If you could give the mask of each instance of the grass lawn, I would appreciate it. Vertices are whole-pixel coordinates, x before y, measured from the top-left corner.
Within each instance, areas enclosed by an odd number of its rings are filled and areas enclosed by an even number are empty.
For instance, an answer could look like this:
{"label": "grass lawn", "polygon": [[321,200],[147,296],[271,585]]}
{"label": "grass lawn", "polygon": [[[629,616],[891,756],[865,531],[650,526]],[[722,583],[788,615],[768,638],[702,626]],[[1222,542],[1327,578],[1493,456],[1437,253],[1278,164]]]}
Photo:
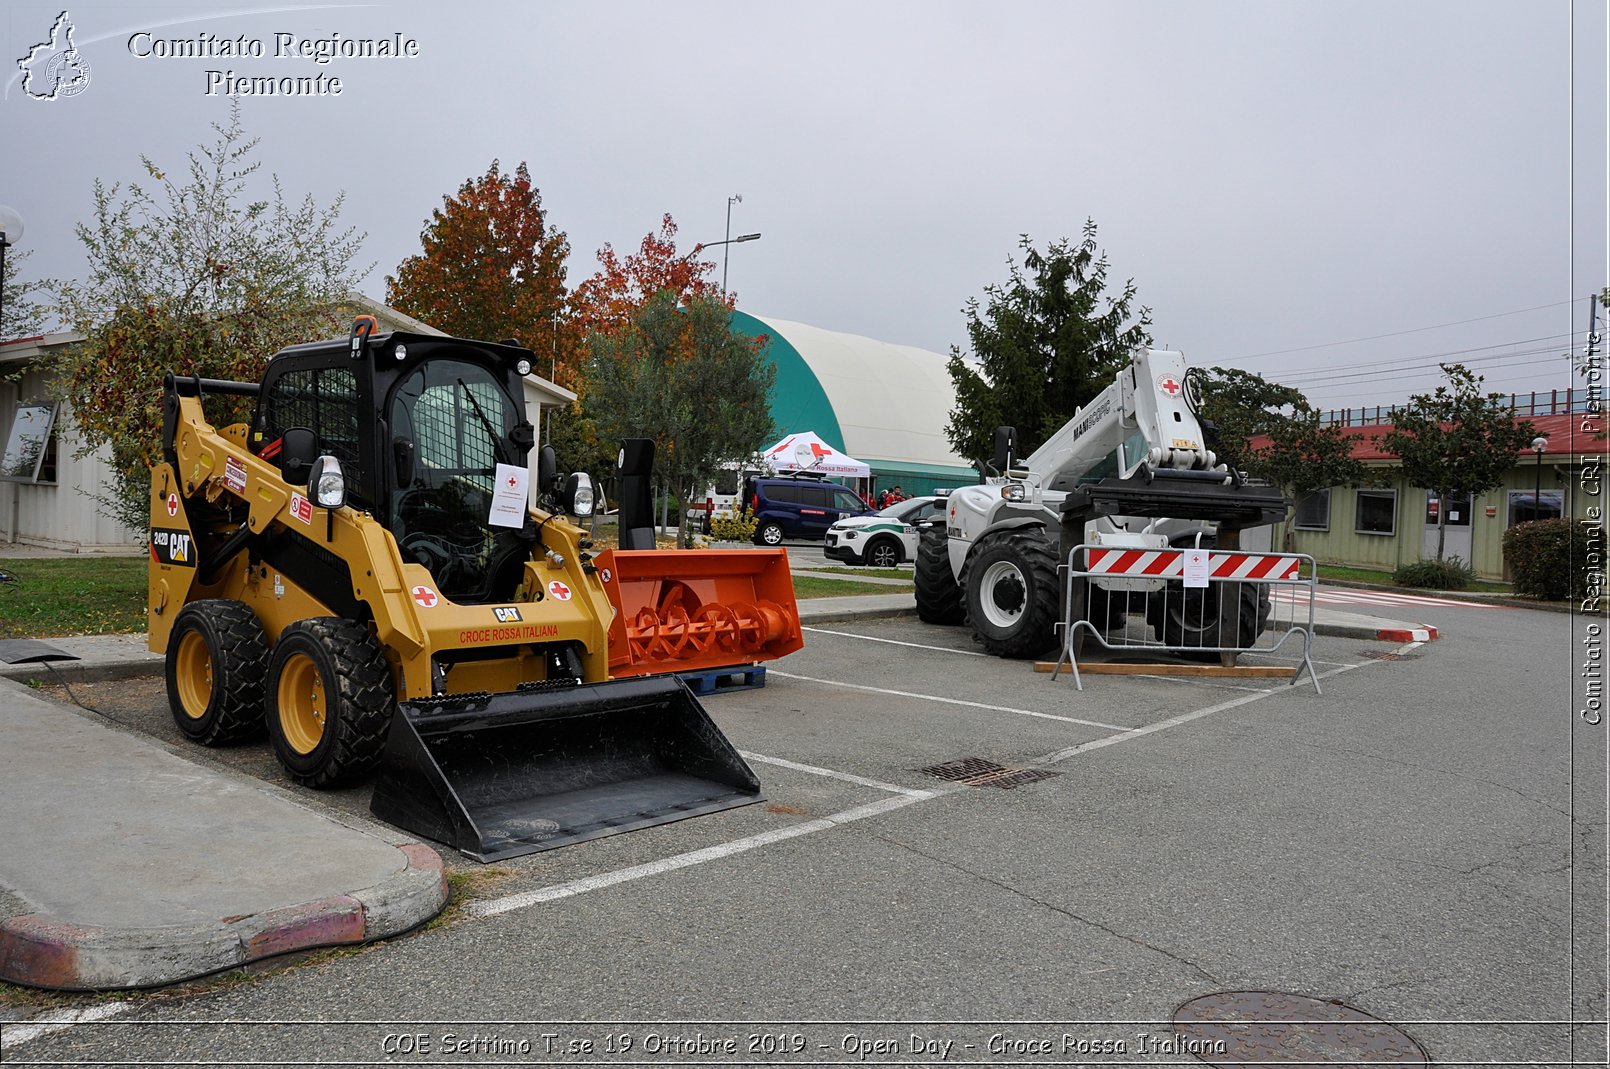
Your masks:
{"label": "grass lawn", "polygon": [[887,579],[898,579],[913,582],[914,571],[895,568],[885,569],[862,567],[833,567],[813,567],[806,569],[814,573],[842,575],[854,577],[869,577]]}
{"label": "grass lawn", "polygon": [[[1395,586],[1392,580],[1392,572],[1336,565],[1319,564],[1318,571],[1321,580],[1330,579],[1369,583],[1389,587]],[[1512,594],[1513,590],[1511,584],[1476,579],[1470,582],[1467,591],[1479,593]],[[1405,590],[1422,588],[1399,587]]]}
{"label": "grass lawn", "polygon": [[147,561],[143,558],[74,557],[60,558],[24,558],[0,559],[0,570],[14,581],[0,583],[0,638],[45,638],[81,634],[136,633],[146,630],[145,618]]}

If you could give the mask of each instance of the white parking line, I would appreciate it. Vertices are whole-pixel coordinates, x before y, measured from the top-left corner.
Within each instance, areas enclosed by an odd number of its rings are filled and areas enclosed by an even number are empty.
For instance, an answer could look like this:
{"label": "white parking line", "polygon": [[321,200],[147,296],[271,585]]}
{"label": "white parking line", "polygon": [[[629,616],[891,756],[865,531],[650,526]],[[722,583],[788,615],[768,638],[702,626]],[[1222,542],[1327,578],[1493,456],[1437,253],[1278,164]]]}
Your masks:
{"label": "white parking line", "polygon": [[990,656],[982,651],[965,650],[856,634],[816,627],[803,626],[802,630],[815,633],[851,638],[941,652],[972,656]]}
{"label": "white parking line", "polygon": [[[1217,712],[1247,704],[1291,689],[1282,687],[1249,694],[1161,721],[1054,752],[1032,763],[1030,767],[1040,767],[1060,762],[1088,751],[1105,747],[1161,731],[1202,718]],[[1370,664],[1383,663],[1379,661],[1366,661],[1345,665],[1319,674],[1319,678],[1328,678]],[[1402,653],[1424,644],[1413,641],[1400,647],[1395,652]]]}
{"label": "white parking line", "polygon": [[747,760],[765,763],[817,775],[838,779],[850,783],[914,797],[918,800],[933,796],[935,792],[907,788],[846,773],[739,750],[740,755]]}
{"label": "white parking line", "polygon": [[768,674],[772,676],[898,697],[905,697],[992,711],[1003,712],[1123,732],[1131,729],[1124,726],[1028,710],[918,693],[866,686],[782,672],[770,668]]}
{"label": "white parking line", "polygon": [[931,792],[913,792],[897,797],[884,799],[827,816],[664,859],[530,891],[466,905],[466,913],[477,916],[492,916],[646,877],[721,859],[777,842],[829,829],[896,810],[934,796]]}
{"label": "white parking line", "polygon": [[135,1004],[127,1001],[116,1001],[76,1010],[49,1011],[27,1024],[6,1023],[0,1026],[0,1035],[4,1039],[0,1044],[0,1055],[30,1041],[77,1025],[105,1020],[119,1015],[133,1008]]}

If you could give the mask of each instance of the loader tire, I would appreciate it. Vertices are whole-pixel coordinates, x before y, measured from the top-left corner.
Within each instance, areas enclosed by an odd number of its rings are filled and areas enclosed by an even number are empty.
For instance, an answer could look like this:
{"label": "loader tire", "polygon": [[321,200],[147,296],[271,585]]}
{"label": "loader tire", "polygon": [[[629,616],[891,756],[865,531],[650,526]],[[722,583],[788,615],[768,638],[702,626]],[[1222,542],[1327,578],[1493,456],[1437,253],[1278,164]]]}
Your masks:
{"label": "loader tire", "polygon": [[942,625],[958,625],[965,622],[966,614],[961,588],[951,570],[948,548],[948,539],[943,526],[937,525],[920,529],[914,581],[917,616],[926,623]]}
{"label": "loader tire", "polygon": [[976,637],[987,651],[1002,658],[1034,658],[1056,647],[1059,597],[1055,555],[1041,529],[1016,529],[983,536],[969,553],[960,575],[968,621]]}
{"label": "loader tire", "polygon": [[[1251,648],[1265,629],[1272,610],[1268,587],[1264,584],[1246,583],[1214,583],[1207,588],[1185,589],[1181,583],[1170,581],[1164,595],[1154,595],[1147,607],[1147,619],[1158,639],[1164,646],[1186,650],[1226,646],[1242,649]],[[1217,594],[1228,586],[1239,588],[1234,595],[1238,600],[1235,635],[1231,641],[1221,641]]]}
{"label": "loader tire", "polygon": [[262,626],[249,606],[239,601],[216,599],[192,602],[176,618],[166,651],[165,672],[169,706],[178,729],[190,740],[208,746],[228,745],[261,736],[263,729],[262,704],[269,649]]}
{"label": "loader tire", "polygon": [[313,618],[293,624],[282,633],[270,661],[266,689],[266,717],[276,756],[289,778],[302,785],[317,788],[337,787],[363,777],[377,766],[395,705],[391,672],[377,641],[361,623],[335,618]]}

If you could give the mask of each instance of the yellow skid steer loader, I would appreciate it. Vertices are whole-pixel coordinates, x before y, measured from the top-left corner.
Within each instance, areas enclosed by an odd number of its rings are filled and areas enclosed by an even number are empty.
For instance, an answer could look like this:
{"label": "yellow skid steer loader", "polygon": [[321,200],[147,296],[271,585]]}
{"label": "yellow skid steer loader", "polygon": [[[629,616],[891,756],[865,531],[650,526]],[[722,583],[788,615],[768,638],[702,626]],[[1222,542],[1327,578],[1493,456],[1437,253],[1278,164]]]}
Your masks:
{"label": "yellow skid steer loader", "polygon": [[[370,317],[359,317],[348,339],[291,346],[270,360],[260,384],[168,376],[163,399],[163,462],[152,471],[149,604],[149,648],[166,654],[167,693],[180,731],[205,746],[236,742],[267,730],[285,773],[302,785],[329,788],[378,772],[371,808],[380,818],[486,862],[760,801],[758,779],[675,674],[610,680],[609,628],[613,611],[587,533],[567,516],[591,511],[591,487],[584,474],[561,480],[550,448],[538,455],[538,508],[528,504],[533,425],[525,418],[522,383],[534,354],[517,346],[398,332],[377,333]],[[252,398],[250,421],[216,429],[203,412],[203,398]]]}

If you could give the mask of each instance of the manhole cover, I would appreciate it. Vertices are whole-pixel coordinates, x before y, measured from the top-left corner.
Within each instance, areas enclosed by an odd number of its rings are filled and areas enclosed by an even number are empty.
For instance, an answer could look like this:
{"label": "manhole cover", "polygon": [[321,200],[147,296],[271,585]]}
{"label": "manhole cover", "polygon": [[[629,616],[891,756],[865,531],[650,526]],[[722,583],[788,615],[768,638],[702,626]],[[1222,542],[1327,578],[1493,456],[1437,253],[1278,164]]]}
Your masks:
{"label": "manhole cover", "polygon": [[1013,768],[979,758],[971,757],[919,769],[922,774],[971,786],[991,787],[1006,789],[1058,776],[1057,772],[1038,769]]}
{"label": "manhole cover", "polygon": [[1430,1065],[1430,1058],[1419,1044],[1400,1029],[1342,1003],[1277,992],[1243,991],[1209,995],[1186,1002],[1174,1015],[1174,1029],[1192,1055],[1213,1066],[1238,1067],[1250,1065],[1321,1066]]}

